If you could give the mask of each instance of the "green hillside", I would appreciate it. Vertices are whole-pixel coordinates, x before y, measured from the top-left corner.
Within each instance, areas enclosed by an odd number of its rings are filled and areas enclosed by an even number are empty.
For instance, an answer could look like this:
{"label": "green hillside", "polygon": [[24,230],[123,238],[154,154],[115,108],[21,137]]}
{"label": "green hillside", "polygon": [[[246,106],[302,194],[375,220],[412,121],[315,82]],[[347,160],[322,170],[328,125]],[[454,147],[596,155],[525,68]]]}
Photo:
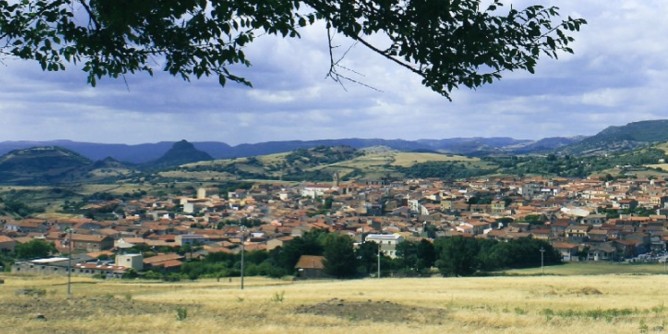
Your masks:
{"label": "green hillside", "polygon": [[26,149],[12,151],[0,157],[0,181],[4,184],[48,184],[53,183],[66,182],[74,180],[77,174],[86,173],[82,170],[92,163],[90,160],[75,152],[55,146],[37,147]]}
{"label": "green hillside", "polygon": [[607,154],[605,153],[627,151],[650,145],[655,143],[668,141],[668,120],[650,120],[630,123],[623,126],[612,126],[591,137],[586,138],[578,143],[564,147],[560,151],[566,153],[578,155]]}

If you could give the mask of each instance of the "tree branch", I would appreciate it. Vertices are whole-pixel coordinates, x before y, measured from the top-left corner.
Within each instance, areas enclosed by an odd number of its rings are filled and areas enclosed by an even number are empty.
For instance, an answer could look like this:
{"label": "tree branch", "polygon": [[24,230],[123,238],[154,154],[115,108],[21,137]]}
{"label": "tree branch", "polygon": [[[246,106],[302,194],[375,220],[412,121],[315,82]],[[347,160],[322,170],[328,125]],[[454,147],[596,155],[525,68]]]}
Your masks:
{"label": "tree branch", "polygon": [[80,2],[85,10],[89,15],[89,20],[94,24],[96,32],[100,30],[101,26],[95,17],[92,10],[86,2],[85,0],[80,0]]}

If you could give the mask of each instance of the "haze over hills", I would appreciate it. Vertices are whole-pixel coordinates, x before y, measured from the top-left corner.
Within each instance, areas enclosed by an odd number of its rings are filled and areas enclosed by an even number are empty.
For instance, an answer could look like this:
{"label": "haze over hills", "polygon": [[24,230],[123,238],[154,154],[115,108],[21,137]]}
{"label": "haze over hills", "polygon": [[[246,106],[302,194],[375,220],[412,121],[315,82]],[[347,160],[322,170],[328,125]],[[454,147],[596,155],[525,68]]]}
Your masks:
{"label": "haze over hills", "polygon": [[[498,137],[488,138],[480,137],[468,138],[422,139],[413,141],[398,139],[375,139],[345,138],[341,139],[277,141],[232,146],[221,142],[193,142],[194,148],[208,154],[214,159],[246,157],[287,152],[302,148],[306,149],[321,146],[349,146],[357,149],[376,146],[384,146],[401,151],[437,152],[475,156],[518,154],[545,154],[557,150],[566,154],[599,154],[611,151],[615,152],[632,149],[656,142],[668,141],[668,120],[651,120],[610,127],[591,137],[578,136],[574,137],[555,137],[536,140],[516,139],[508,137]],[[78,142],[65,140],[53,141],[10,141],[0,142],[0,155],[10,151],[38,146],[59,146],[76,152],[92,160],[99,160],[109,157],[122,161],[137,164],[141,164],[156,160],[166,153],[172,146],[174,142],[161,142],[132,145],[124,144],[109,144]]]}
{"label": "haze over hills", "polygon": [[0,184],[30,185],[37,184],[56,184],[80,182],[90,183],[95,182],[114,182],[145,170],[169,169],[184,164],[200,161],[213,160],[211,156],[194,148],[192,144],[184,140],[171,145],[170,149],[159,158],[141,165],[123,163],[111,157],[107,157],[94,162],[80,154],[71,150],[56,146],[45,146],[14,150],[0,157]]}
{"label": "haze over hills", "polygon": [[[509,138],[505,137],[485,138],[456,138],[433,140],[428,139],[412,141],[397,139],[392,140],[384,139],[367,139],[353,138],[301,141],[276,141],[251,144],[242,144],[234,146],[219,142],[193,142],[194,148],[206,153],[215,159],[237,158],[288,152],[301,148],[305,149],[323,146],[347,146],[358,149],[376,146],[384,146],[401,151],[434,152],[480,156],[492,154],[511,154],[546,153],[563,146],[579,141],[583,137],[569,138],[548,138],[535,141]],[[57,146],[77,152],[92,160],[99,160],[110,157],[120,161],[136,164],[142,164],[157,160],[165,154],[172,146],[174,142],[163,142],[131,145],[75,142],[67,140],[55,141],[12,141],[0,142],[0,155],[14,150],[40,146]]]}
{"label": "haze over hills", "polygon": [[[546,138],[538,141],[520,140],[509,138],[459,138],[415,141],[353,138],[333,140],[271,142],[233,146],[213,142],[191,143],[184,140],[174,143],[165,142],[137,145],[80,143],[69,141],[55,141],[63,146],[44,146],[13,150],[0,157],[0,184],[34,184],[110,182],[136,180],[149,178],[226,180],[259,179],[308,180],[329,180],[335,172],[348,178],[383,177],[393,174],[397,177],[465,177],[495,173],[549,173],[562,176],[584,176],[620,165],[646,166],[668,160],[663,149],[652,145],[668,141],[668,119],[633,123],[619,127],[610,127],[589,138]],[[4,142],[0,147],[35,145],[40,142]],[[114,154],[124,157],[143,161],[139,163],[125,163]],[[210,164],[204,162],[222,157],[230,157]],[[592,158],[568,160],[573,155]],[[67,147],[74,147],[88,153],[91,157]],[[371,147],[385,147],[383,150],[366,150]]]}

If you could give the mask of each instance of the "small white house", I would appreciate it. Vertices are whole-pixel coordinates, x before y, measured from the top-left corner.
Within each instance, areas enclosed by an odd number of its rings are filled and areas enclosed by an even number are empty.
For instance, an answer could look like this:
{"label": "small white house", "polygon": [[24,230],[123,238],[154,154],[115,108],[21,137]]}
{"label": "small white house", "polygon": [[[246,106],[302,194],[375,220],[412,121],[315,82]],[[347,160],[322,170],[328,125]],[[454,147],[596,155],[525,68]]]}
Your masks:
{"label": "small white house", "polygon": [[134,269],[135,271],[139,271],[143,270],[143,254],[118,254],[115,259],[115,265],[120,267],[124,267]]}

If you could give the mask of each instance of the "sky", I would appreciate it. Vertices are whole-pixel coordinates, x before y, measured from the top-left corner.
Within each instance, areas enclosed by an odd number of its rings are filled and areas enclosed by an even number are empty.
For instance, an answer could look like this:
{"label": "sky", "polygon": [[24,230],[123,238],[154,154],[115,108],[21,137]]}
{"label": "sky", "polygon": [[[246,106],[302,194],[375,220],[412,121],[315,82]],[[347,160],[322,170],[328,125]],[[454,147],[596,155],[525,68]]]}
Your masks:
{"label": "sky", "polygon": [[[224,142],[233,145],[271,141],[352,138],[373,138],[414,140],[462,137],[512,137],[518,139],[536,139],[559,136],[594,135],[605,128],[642,120],[667,119],[666,94],[668,90],[668,21],[662,18],[668,11],[668,1],[563,0],[539,2],[559,6],[561,15],[585,18],[589,22],[575,36],[574,55],[561,55],[559,60],[542,57],[533,75],[525,72],[504,72],[502,80],[475,90],[463,88],[452,93],[452,102],[420,84],[419,77],[358,45],[354,46],[340,64],[355,71],[346,74],[372,88],[347,82],[344,87],[326,77],[329,61],[326,32],[321,25],[302,30],[302,39],[284,39],[272,36],[261,36],[245,51],[253,66],[239,72],[253,83],[253,88],[230,83],[221,89],[215,78],[185,81],[158,71],[153,77],[143,74],[127,76],[123,79],[102,79],[95,88],[87,86],[85,73],[71,65],[65,72],[42,72],[38,64],[9,58],[0,58],[0,141],[30,140],[34,141],[63,139],[88,142],[137,144],[179,140]],[[339,35],[335,40],[339,55],[353,43]],[[533,2],[512,1],[517,8]]]}

